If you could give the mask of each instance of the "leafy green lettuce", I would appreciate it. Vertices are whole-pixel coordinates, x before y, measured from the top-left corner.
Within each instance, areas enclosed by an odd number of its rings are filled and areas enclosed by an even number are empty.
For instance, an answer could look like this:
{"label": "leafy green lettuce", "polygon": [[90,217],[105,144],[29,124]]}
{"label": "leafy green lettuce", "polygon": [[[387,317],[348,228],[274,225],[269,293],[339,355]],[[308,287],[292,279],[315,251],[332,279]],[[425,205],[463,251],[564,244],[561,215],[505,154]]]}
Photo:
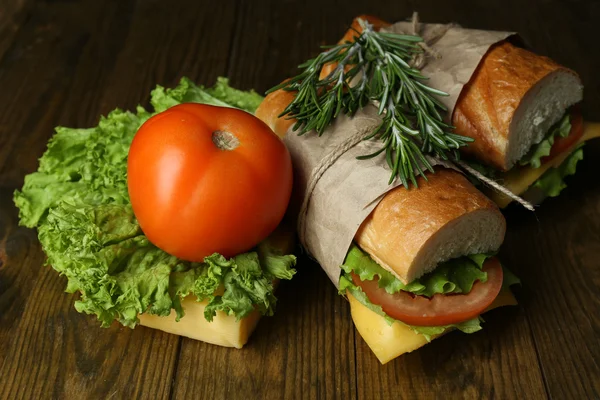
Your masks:
{"label": "leafy green lettuce", "polygon": [[552,168],[545,172],[532,186],[541,189],[548,197],[557,197],[563,189],[567,187],[564,178],[570,175],[574,175],[576,171],[576,166],[579,161],[583,159],[583,149],[584,143],[581,143],[557,168]]}
{"label": "leafy green lettuce", "polygon": [[[350,273],[354,272],[363,281],[378,278],[378,285],[391,294],[399,292],[400,290],[429,297],[439,293],[448,294],[469,293],[476,281],[487,282],[487,273],[482,271],[483,263],[492,255],[484,254],[479,254],[458,258],[442,263],[433,271],[416,280],[405,285],[391,273],[383,268],[357,246],[353,243],[342,266],[344,272],[340,279],[339,291],[344,295],[347,290],[360,302],[368,308],[382,316],[391,324],[395,322],[403,323],[388,316],[379,305],[373,304],[362,290],[352,282]],[[451,328],[457,329],[467,333],[472,333],[481,329],[481,317],[455,324],[440,326],[417,326],[407,325],[415,332],[424,335],[429,341],[433,335],[438,335]],[[518,283],[518,279],[509,273],[511,283]]]}
{"label": "leafy green lettuce", "polygon": [[195,85],[190,79],[183,77],[177,87],[170,89],[166,89],[159,85],[151,92],[151,103],[156,112],[161,112],[175,105],[186,102],[191,102],[215,105],[219,106],[239,108],[251,113],[254,113],[262,101],[263,97],[253,91],[246,92],[235,89],[229,86],[227,78],[219,77],[215,86],[211,88],[207,88]]}
{"label": "leafy green lettuce", "polygon": [[[141,124],[154,114],[139,106],[135,113],[117,110],[100,119],[98,126],[87,129],[58,128],[41,160],[38,171],[26,176],[22,191],[15,191],[14,200],[19,209],[20,223],[28,227],[37,227],[41,243],[53,268],[68,278],[67,292],[81,291],[81,299],[75,304],[78,311],[96,315],[105,327],[115,319],[132,328],[138,321],[137,314],[145,312],[158,315],[168,315],[174,308],[179,318],[184,315],[180,299],[190,294],[208,302],[204,316],[211,321],[218,310],[241,319],[257,308],[262,314],[271,315],[275,302],[273,279],[289,279],[294,275],[295,256],[282,254],[267,241],[260,244],[255,251],[236,256],[228,260],[218,254],[207,257],[202,263],[192,263],[180,260],[153,246],[143,234],[131,209],[126,183],[127,155],[133,137]],[[159,86],[152,93],[151,103],[157,113],[184,101],[241,107],[250,112],[254,111],[260,99],[256,93],[241,92],[228,86],[227,80],[221,78],[215,87],[205,90],[184,77],[175,89],[165,89]]]}
{"label": "leafy green lettuce", "polygon": [[541,159],[544,157],[549,155],[552,147],[557,136],[563,137],[563,138],[568,136],[571,129],[570,116],[567,112],[560,121],[551,128],[545,138],[539,143],[531,148],[529,152],[519,161],[519,165],[526,165],[530,164],[533,168],[539,168],[541,165]]}

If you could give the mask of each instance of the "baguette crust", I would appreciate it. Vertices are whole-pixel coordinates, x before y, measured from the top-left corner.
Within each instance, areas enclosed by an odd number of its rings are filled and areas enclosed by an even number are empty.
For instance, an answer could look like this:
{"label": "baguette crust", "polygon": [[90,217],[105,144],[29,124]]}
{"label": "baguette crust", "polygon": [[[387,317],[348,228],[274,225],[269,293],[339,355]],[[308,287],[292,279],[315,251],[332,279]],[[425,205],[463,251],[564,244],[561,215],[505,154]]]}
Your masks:
{"label": "baguette crust", "polygon": [[390,191],[361,225],[355,236],[355,242],[382,266],[395,274],[402,282],[407,283],[434,269],[438,263],[456,257],[476,253],[494,251],[499,248],[503,240],[506,228],[505,221],[497,206],[480,192],[461,173],[439,167],[434,174],[428,174],[428,182],[422,177],[418,177],[418,188],[407,189],[401,186]]}
{"label": "baguette crust", "polygon": [[546,57],[538,55],[504,41],[492,46],[481,62],[468,83],[463,89],[453,112],[452,123],[456,128],[455,133],[475,139],[473,143],[462,149],[465,153],[470,154],[498,169],[506,171],[512,166],[507,161],[508,144],[511,139],[511,123],[516,112],[526,95],[545,78],[558,71],[576,74]]}
{"label": "baguette crust", "polygon": [[294,92],[287,91],[280,89],[267,95],[256,110],[255,115],[269,126],[278,136],[282,138],[288,130],[296,121],[295,119],[288,119],[285,117],[280,118],[278,117],[284,110],[294,99]]}

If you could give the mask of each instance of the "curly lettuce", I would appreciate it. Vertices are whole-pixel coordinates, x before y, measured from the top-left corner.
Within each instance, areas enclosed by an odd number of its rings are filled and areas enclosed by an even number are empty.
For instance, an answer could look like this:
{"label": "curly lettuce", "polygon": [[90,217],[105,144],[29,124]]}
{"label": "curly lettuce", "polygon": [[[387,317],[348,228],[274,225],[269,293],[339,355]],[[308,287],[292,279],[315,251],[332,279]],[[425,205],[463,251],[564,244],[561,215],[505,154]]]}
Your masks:
{"label": "curly lettuce", "polygon": [[255,92],[246,93],[229,87],[226,79],[219,79],[215,87],[206,89],[185,78],[173,89],[156,88],[151,94],[152,113],[139,106],[134,113],[117,109],[100,119],[98,126],[87,129],[58,128],[40,162],[39,170],[26,176],[23,188],[14,194],[14,201],[19,209],[20,225],[37,228],[40,241],[52,267],[68,279],[66,292],[73,293],[79,291],[81,295],[75,306],[78,311],[96,315],[103,326],[108,326],[115,320],[131,328],[139,322],[138,316],[141,312],[164,316],[175,310],[178,318],[185,316],[180,300],[189,295],[208,302],[204,315],[209,322],[219,310],[240,319],[257,310],[266,315],[272,315],[276,301],[273,284],[274,279],[292,279],[296,257],[284,254],[267,241],[259,244],[255,250],[229,259],[217,254],[206,257],[203,263],[193,263],[177,259],[151,244],[141,230],[131,208],[127,188],[127,155],[132,140],[139,127],[151,116],[181,102],[193,102],[238,107],[253,113],[261,99]]}

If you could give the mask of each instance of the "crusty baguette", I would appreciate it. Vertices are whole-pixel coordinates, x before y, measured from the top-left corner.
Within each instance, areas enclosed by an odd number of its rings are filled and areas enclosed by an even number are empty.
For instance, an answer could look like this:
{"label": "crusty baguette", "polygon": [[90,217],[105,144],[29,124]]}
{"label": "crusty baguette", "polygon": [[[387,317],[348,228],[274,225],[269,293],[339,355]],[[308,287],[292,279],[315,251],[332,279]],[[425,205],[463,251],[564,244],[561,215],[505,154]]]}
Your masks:
{"label": "crusty baguette", "polygon": [[255,115],[269,126],[278,136],[283,138],[289,129],[296,121],[295,119],[288,119],[285,117],[279,117],[279,116],[294,98],[294,93],[280,89],[267,95],[256,110]]}
{"label": "crusty baguette", "polygon": [[462,91],[453,113],[452,124],[456,127],[455,133],[476,139],[463,150],[473,155],[482,161],[500,170],[508,170],[527,153],[531,146],[541,141],[552,125],[556,123],[564,114],[567,108],[581,100],[583,88],[578,76],[572,71],[563,67],[546,57],[540,56],[506,42],[501,42],[490,49],[467,84]]}
{"label": "crusty baguette", "polygon": [[[458,256],[498,250],[503,240],[505,231],[505,220],[495,204],[482,194],[460,174],[456,172],[438,168],[436,174],[428,174],[429,183],[422,178],[418,179],[419,189],[408,189],[401,187],[391,190],[383,199],[361,226],[355,237],[355,241],[377,261],[405,283],[414,279],[435,268],[438,263]],[[292,100],[288,97],[279,95],[275,92],[268,95],[258,109],[257,114],[258,118],[267,117],[264,121],[267,125],[275,127],[277,135],[283,137],[287,131],[274,120]]]}
{"label": "crusty baguette", "polygon": [[267,124],[279,137],[283,137],[289,128],[295,123],[295,119],[278,118],[279,115],[294,98],[294,94],[291,92],[282,90],[278,90],[267,95],[258,108],[254,115]]}
{"label": "crusty baguette", "polygon": [[356,243],[381,265],[395,274],[402,282],[407,283],[436,268],[438,263],[464,255],[496,251],[503,242],[506,228],[505,221],[497,206],[480,192],[462,174],[443,168],[436,168],[436,174],[427,174],[428,182],[422,176],[417,179],[419,189],[407,189],[402,186],[390,191],[361,225],[355,236]]}

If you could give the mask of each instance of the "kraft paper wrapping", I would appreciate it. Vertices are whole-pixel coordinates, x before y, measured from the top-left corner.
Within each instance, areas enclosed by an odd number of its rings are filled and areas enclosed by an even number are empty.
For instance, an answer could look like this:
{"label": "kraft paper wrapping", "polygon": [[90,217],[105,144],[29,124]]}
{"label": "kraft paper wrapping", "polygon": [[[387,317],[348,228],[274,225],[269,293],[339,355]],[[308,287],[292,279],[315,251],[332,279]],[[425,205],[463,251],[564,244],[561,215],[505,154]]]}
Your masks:
{"label": "kraft paper wrapping", "polygon": [[[338,286],[342,263],[355,234],[362,223],[387,192],[402,184],[397,180],[388,185],[391,172],[383,154],[368,160],[356,160],[357,156],[369,154],[381,148],[382,144],[377,140],[361,141],[342,155],[324,173],[309,196],[305,215],[304,234],[299,232],[302,244],[321,265],[333,283]],[[462,89],[491,45],[507,38],[513,33],[472,30],[452,26],[437,42],[430,44],[440,57],[428,59],[422,73],[429,78],[428,85],[448,93],[449,97],[439,97],[449,110],[453,110]],[[284,140],[291,154],[295,170],[295,190],[297,196],[305,198],[308,180],[324,158],[351,136],[358,135],[362,137],[374,130],[381,121],[374,106],[367,106],[352,118],[341,116],[319,137],[315,132],[309,132],[299,137],[291,128],[287,133]],[[443,26],[436,24],[420,24],[420,35],[427,41],[431,34]],[[411,32],[412,26],[411,22],[401,22],[388,27],[389,32]],[[441,164],[430,158],[432,165]]]}

